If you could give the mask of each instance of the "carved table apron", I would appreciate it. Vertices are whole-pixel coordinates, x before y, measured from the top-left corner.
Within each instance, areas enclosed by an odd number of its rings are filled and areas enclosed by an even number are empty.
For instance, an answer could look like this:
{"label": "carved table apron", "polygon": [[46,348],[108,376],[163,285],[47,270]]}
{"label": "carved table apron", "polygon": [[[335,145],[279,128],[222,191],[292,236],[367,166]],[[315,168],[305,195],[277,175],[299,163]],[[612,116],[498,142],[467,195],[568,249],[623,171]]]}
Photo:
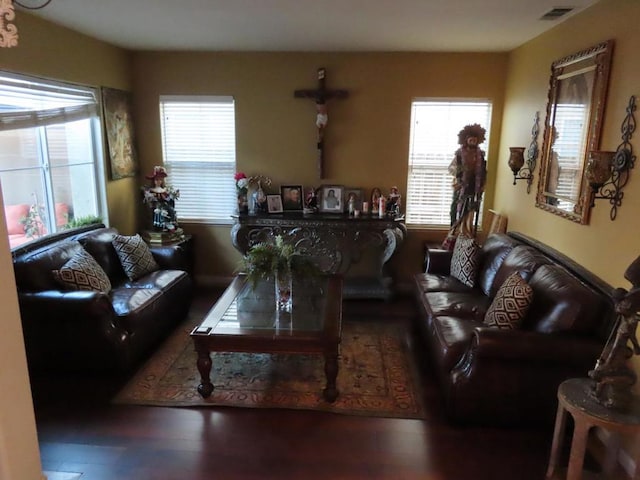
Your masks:
{"label": "carved table apron", "polygon": [[299,212],[286,212],[281,214],[241,215],[234,216],[234,225],[231,231],[231,237],[234,247],[244,255],[252,245],[278,235],[283,235],[305,254],[313,258],[324,273],[344,274],[343,298],[378,298],[388,300],[393,294],[393,280],[384,267],[402,243],[406,233],[406,226],[399,220],[367,216],[355,218],[339,214],[316,214],[306,215]]}

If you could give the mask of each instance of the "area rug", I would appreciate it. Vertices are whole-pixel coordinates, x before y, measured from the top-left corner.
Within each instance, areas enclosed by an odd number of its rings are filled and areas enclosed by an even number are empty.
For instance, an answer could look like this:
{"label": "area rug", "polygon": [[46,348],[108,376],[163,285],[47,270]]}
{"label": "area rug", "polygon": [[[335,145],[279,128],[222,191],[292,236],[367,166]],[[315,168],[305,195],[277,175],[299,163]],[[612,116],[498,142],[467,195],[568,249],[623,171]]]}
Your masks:
{"label": "area rug", "polygon": [[213,395],[204,400],[196,391],[200,378],[196,366],[197,357],[189,333],[198,322],[191,321],[180,327],[145,364],[116,396],[114,403],[176,407],[230,406],[235,407],[300,409],[327,411],[344,414],[403,418],[425,418],[421,394],[413,363],[404,340],[404,329],[397,325],[379,322],[344,322],[337,385],[340,394],[334,403],[327,403],[322,396],[325,381],[323,356],[316,355],[213,353],[211,378],[214,385]]}

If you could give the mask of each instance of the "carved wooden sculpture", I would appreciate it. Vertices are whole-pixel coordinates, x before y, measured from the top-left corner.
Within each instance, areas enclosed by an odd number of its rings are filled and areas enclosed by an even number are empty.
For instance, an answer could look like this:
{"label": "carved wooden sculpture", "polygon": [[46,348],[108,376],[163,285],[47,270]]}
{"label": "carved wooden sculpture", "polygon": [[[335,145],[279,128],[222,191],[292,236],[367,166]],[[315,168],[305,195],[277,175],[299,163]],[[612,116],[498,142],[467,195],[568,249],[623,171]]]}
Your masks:
{"label": "carved wooden sculpture", "polygon": [[[630,291],[620,288],[615,289],[613,295],[616,302],[615,310],[618,315],[615,327],[594,369],[589,372],[589,376],[596,381],[592,392],[598,402],[610,408],[623,411],[627,409],[631,403],[632,397],[631,389],[638,377],[627,362],[633,354],[640,354],[640,347],[636,334],[636,329],[638,324],[640,307],[640,256],[625,271],[625,278],[631,282],[633,287]],[[633,349],[627,345],[630,341]]]}

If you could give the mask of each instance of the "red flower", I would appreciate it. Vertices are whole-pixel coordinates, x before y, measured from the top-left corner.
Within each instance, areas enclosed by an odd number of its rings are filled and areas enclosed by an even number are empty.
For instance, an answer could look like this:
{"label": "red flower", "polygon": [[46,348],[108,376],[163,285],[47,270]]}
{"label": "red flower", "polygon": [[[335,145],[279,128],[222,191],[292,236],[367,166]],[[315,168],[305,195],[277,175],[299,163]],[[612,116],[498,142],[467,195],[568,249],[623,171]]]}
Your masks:
{"label": "red flower", "polygon": [[234,175],[234,179],[237,181],[243,178],[247,178],[244,172],[238,172]]}

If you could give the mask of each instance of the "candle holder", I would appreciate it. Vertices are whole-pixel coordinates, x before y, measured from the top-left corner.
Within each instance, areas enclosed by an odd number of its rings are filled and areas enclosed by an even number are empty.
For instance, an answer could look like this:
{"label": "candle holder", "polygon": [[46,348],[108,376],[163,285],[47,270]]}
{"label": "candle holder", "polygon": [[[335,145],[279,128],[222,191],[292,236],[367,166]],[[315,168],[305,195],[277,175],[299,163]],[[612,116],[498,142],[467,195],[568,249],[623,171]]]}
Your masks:
{"label": "candle holder", "polygon": [[632,95],[626,108],[626,115],[621,125],[622,141],[615,152],[592,151],[584,174],[592,189],[591,207],[595,206],[595,199],[608,199],[611,205],[610,220],[616,220],[618,206],[621,206],[624,194],[622,190],[629,180],[630,170],[634,168],[636,157],[633,153],[632,146],[630,142],[633,133],[636,127],[636,122],[634,114],[636,108],[635,97]]}
{"label": "candle holder", "polygon": [[527,150],[526,167],[523,168],[525,162],[524,155],[525,147],[510,147],[511,154],[509,160],[509,166],[513,172],[514,176],[513,186],[520,180],[526,180],[527,184],[527,193],[530,193],[533,181],[537,158],[539,153],[537,139],[539,131],[539,112],[536,111],[531,132],[531,142]]}

